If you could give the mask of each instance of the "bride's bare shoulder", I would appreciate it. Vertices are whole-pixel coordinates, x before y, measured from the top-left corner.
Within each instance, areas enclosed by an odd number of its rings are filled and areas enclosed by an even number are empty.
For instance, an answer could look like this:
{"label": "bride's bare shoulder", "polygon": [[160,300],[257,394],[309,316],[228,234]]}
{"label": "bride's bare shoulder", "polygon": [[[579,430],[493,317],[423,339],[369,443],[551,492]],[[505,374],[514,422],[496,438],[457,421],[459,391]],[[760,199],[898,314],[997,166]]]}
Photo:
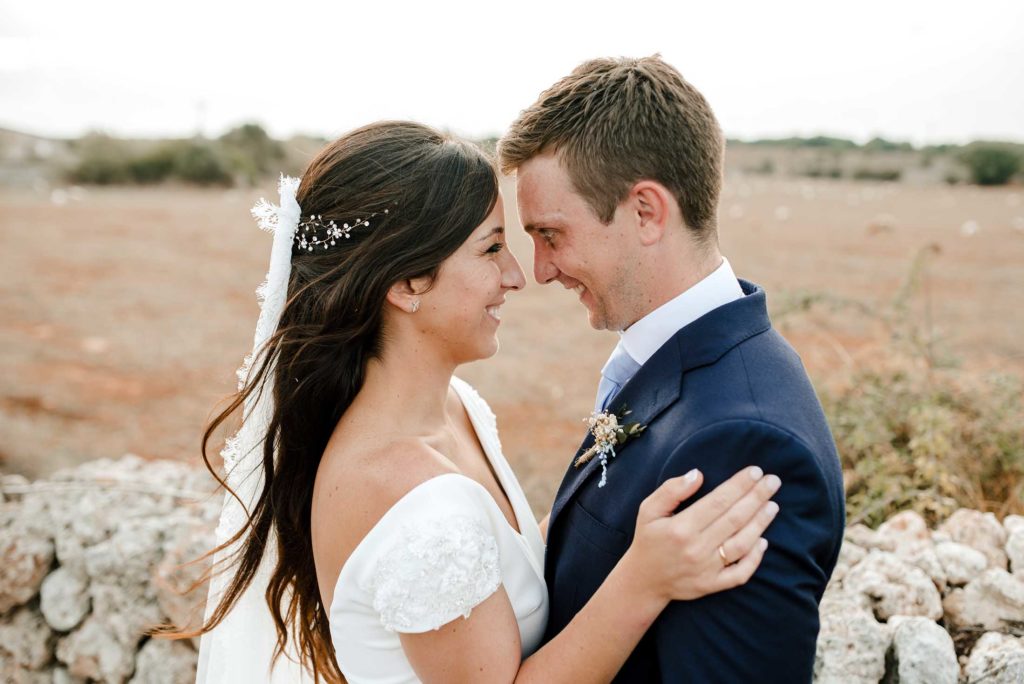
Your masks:
{"label": "bride's bare shoulder", "polygon": [[321,493],[314,492],[314,501],[323,496],[340,502],[348,512],[363,511],[367,515],[378,518],[414,487],[431,478],[450,472],[457,472],[451,463],[419,439],[404,437],[371,441],[343,446],[336,451],[324,454],[317,476],[317,488]]}
{"label": "bride's bare shoulder", "polygon": [[[323,589],[332,587],[340,569],[359,543],[403,496],[420,484],[439,475],[455,471],[438,453],[419,440],[404,438],[368,443],[348,444],[338,451],[325,452],[316,476],[311,513],[311,525],[315,558]],[[332,593],[325,590],[322,597],[329,602]]]}

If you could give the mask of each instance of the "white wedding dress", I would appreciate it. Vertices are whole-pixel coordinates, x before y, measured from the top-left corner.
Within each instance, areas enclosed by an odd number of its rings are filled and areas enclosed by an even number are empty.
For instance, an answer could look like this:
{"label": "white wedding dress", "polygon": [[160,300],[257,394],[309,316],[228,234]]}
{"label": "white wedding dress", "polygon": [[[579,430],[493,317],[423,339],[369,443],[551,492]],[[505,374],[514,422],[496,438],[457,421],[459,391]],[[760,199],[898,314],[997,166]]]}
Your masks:
{"label": "white wedding dress", "polygon": [[350,684],[400,684],[419,682],[401,647],[398,633],[420,633],[436,629],[458,617],[468,617],[473,608],[503,585],[513,607],[519,627],[523,657],[538,648],[547,622],[548,598],[543,575],[544,542],[525,496],[501,450],[494,416],[487,404],[466,382],[454,377],[451,384],[462,400],[484,450],[512,506],[520,532],[512,528],[487,489],[467,476],[452,473],[434,477],[413,488],[390,508],[353,551],[338,575],[329,616],[332,639],[340,668]]}

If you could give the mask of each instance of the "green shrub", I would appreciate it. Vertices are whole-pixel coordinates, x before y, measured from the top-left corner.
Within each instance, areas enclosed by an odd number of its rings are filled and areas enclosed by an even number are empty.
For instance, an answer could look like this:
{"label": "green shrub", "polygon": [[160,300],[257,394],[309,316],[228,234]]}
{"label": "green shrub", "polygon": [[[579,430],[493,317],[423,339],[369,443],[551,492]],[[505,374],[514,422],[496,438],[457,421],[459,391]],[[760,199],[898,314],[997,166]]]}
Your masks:
{"label": "green shrub", "polygon": [[158,149],[127,161],[127,171],[132,181],[142,184],[159,183],[169,178],[175,169],[175,153],[173,147],[165,145]]}
{"label": "green shrub", "polygon": [[893,181],[897,181],[901,179],[902,173],[900,169],[882,169],[860,168],[855,170],[852,177],[858,180]]}
{"label": "green shrub", "polygon": [[77,183],[101,185],[119,184],[127,182],[130,178],[124,163],[110,158],[93,157],[81,160],[69,173],[69,179],[73,182]]}
{"label": "green shrub", "polygon": [[285,150],[281,143],[271,138],[259,124],[247,123],[229,131],[218,139],[218,145],[225,161],[232,173],[253,185],[266,175],[279,171],[285,156]]}
{"label": "green shrub", "polygon": [[839,450],[846,478],[849,519],[875,526],[900,510],[913,509],[933,523],[943,519],[961,506],[1002,513],[1021,512],[1024,489],[1024,416],[1020,403],[1021,381],[1005,375],[976,379],[949,370],[928,372],[909,363],[904,370],[866,371],[858,374],[849,388],[835,396],[823,394],[823,401]]}
{"label": "green shrub", "polygon": [[862,148],[867,151],[880,151],[884,152],[893,151],[913,151],[913,145],[908,142],[899,143],[879,137],[875,137],[866,143]]}
{"label": "green shrub", "polygon": [[168,141],[155,148],[146,149],[146,144],[116,139],[100,135],[91,135],[77,142],[73,147],[78,156],[78,162],[67,174],[72,182],[101,185],[134,183],[149,184],[174,179],[201,185],[232,185],[233,176],[223,155],[213,143],[199,139]]}
{"label": "green shrub", "polygon": [[968,146],[961,154],[961,160],[968,168],[972,181],[980,185],[1004,185],[1021,169],[1021,156],[1020,152],[1006,145],[983,143],[976,143]]}
{"label": "green shrub", "polygon": [[776,146],[798,148],[822,148],[839,151],[857,149],[858,145],[851,140],[826,136],[815,136],[810,138],[795,137],[772,139],[759,139],[747,142],[746,144],[762,146]]}
{"label": "green shrub", "polygon": [[827,136],[814,136],[814,137],[803,139],[801,146],[807,147],[824,148],[839,150],[848,150],[855,149],[859,146],[853,141],[846,139]]}
{"label": "green shrub", "polygon": [[232,176],[223,159],[209,143],[197,141],[184,141],[173,147],[173,157],[174,161],[173,176],[184,181],[201,185],[217,185],[230,186],[233,180]]}
{"label": "green shrub", "polygon": [[128,167],[128,163],[131,157],[131,151],[124,141],[101,134],[93,133],[73,142],[72,149],[77,153],[78,161],[67,173],[70,181],[77,183],[104,185],[125,183],[132,180]]}
{"label": "green shrub", "polygon": [[1001,514],[1024,513],[1024,412],[1021,378],[1007,375],[980,376],[958,369],[955,359],[941,352],[930,320],[927,282],[930,259],[940,251],[937,245],[929,244],[917,251],[902,285],[890,300],[877,306],[856,300],[838,298],[825,293],[791,293],[771,314],[774,321],[811,314],[816,322],[829,313],[847,323],[858,318],[881,324],[889,333],[884,358],[847,376],[834,376],[829,379],[842,389],[820,392],[843,465],[849,521],[876,525],[900,510],[915,509],[933,524],[962,506]]}
{"label": "green shrub", "polygon": [[835,167],[827,168],[812,166],[803,169],[799,171],[799,175],[811,178],[826,178],[837,179],[842,177],[842,173],[841,169]]}
{"label": "green shrub", "polygon": [[961,149],[959,145],[951,144],[937,144],[933,145],[928,145],[921,148],[923,152],[936,155],[944,155],[956,153]]}

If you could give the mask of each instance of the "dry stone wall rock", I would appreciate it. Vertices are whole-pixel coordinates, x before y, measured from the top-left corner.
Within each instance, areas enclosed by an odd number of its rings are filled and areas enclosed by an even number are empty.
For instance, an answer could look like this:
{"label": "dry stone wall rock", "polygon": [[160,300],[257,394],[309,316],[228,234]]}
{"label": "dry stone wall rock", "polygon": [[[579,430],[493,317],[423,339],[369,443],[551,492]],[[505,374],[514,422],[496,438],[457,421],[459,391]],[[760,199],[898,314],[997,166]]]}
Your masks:
{"label": "dry stone wall rock", "polygon": [[859,596],[836,592],[824,597],[820,607],[821,615],[821,625],[817,643],[814,671],[814,681],[818,684],[878,684],[886,672],[886,655],[891,643],[891,632],[886,624],[878,622]]}
{"label": "dry stone wall rock", "polygon": [[952,639],[948,633],[935,622],[926,618],[897,616],[889,620],[889,624],[893,631],[892,647],[889,651],[886,682],[898,682],[902,684],[958,684],[960,669]]}
{"label": "dry stone wall rock", "polygon": [[940,593],[929,576],[919,568],[910,564],[895,554],[874,549],[861,561],[847,572],[843,585],[848,591],[861,594],[869,598],[876,617],[883,621],[895,615],[912,616],[921,616],[936,620],[942,617],[942,603]]}
{"label": "dry stone wall rock", "polygon": [[1024,681],[1024,640],[995,632],[990,632],[983,635],[975,645],[964,671],[966,684],[1019,684]]}
{"label": "dry stone wall rock", "polygon": [[[150,462],[128,455],[120,459],[93,461],[34,484],[18,476],[0,476],[0,682],[83,684],[90,681],[138,684],[193,684],[196,670],[198,640],[171,641],[145,636],[151,627],[168,621],[183,627],[197,627],[203,614],[206,586],[185,592],[206,570],[205,564],[182,565],[211,549],[222,499],[207,471],[172,462]],[[917,513],[898,513],[875,530],[862,525],[848,526],[838,563],[820,606],[821,627],[813,676],[817,684],[987,682],[1024,683],[1024,516],[1009,516],[1001,522],[991,514],[963,509],[932,531]]]}
{"label": "dry stone wall rock", "polygon": [[949,535],[952,540],[979,550],[988,558],[989,566],[1007,570],[1008,561],[1005,549],[1007,533],[1003,526],[992,513],[987,513],[966,509],[959,509],[938,528]]}
{"label": "dry stone wall rock", "polygon": [[199,556],[211,547],[221,501],[208,472],[173,462],[149,462],[131,455],[119,459],[94,461],[33,484],[18,476],[0,476],[0,653],[0,682],[100,682],[193,683],[197,653],[193,640],[169,641],[145,636],[149,629],[189,614],[202,615],[207,588],[203,585],[187,596],[174,592],[206,570],[202,563],[183,571],[176,566]]}
{"label": "dry stone wall rock", "polygon": [[33,536],[30,530],[24,526],[13,524],[0,530],[0,615],[31,600],[37,593],[52,564],[54,556],[54,546],[51,540]]}
{"label": "dry stone wall rock", "polygon": [[946,541],[935,544],[935,551],[944,570],[948,584],[956,586],[962,586],[975,579],[988,567],[988,559],[981,551],[965,545],[950,541]]}
{"label": "dry stone wall rock", "polygon": [[1016,623],[1024,624],[1024,581],[1000,568],[992,566],[962,589],[954,590],[944,601],[947,622],[956,627],[964,628],[981,625],[986,630],[1001,631]]}
{"label": "dry stone wall rock", "polygon": [[47,623],[56,631],[66,632],[75,628],[89,612],[91,603],[88,591],[88,578],[71,569],[64,567],[57,567],[42,583],[40,595],[40,609]]}
{"label": "dry stone wall rock", "polygon": [[[848,527],[836,570],[821,602],[821,625],[815,667],[815,682],[883,681],[887,684],[918,682],[1005,682],[1024,683],[1024,569],[1018,555],[1024,528],[1023,516],[1009,516],[1001,523],[993,514],[961,509],[931,532],[916,513],[899,513],[875,530],[859,524]],[[878,664],[881,631],[864,622],[866,614],[889,633],[881,675]]]}

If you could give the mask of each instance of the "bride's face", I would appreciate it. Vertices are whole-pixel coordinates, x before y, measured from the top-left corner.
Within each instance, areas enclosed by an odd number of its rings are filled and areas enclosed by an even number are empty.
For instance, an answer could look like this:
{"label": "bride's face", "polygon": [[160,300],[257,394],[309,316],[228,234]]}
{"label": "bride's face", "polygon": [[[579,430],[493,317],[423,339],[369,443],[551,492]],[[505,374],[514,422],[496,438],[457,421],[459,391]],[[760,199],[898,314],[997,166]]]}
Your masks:
{"label": "bride's face", "polygon": [[503,201],[500,195],[493,210],[453,255],[444,261],[431,289],[423,295],[421,309],[418,315],[445,352],[450,353],[457,364],[492,356],[498,349],[497,330],[500,325],[501,307],[509,291],[521,289],[525,284],[525,277],[519,263],[506,244]]}

